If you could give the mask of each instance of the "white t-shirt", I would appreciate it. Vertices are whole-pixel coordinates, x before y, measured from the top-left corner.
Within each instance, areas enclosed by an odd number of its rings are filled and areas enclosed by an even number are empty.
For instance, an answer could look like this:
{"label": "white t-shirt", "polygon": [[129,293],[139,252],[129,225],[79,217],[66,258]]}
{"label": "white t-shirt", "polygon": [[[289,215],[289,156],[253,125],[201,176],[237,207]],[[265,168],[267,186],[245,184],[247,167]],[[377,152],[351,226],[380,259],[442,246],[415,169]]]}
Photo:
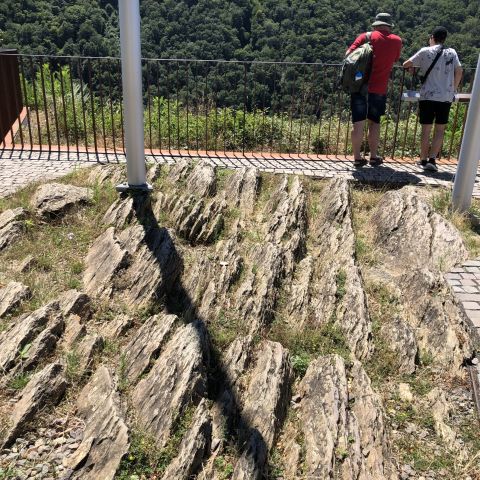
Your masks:
{"label": "white t-shirt", "polygon": [[[434,67],[429,74],[426,81],[422,86],[420,90],[420,100],[428,100],[444,102],[452,102],[455,94],[454,81],[454,72],[455,68],[461,66],[458,56],[455,50],[451,48],[445,48]],[[414,55],[410,59],[415,67],[419,67],[421,75],[424,75],[434,60],[441,46],[441,44],[429,47],[425,47],[421,49]]]}

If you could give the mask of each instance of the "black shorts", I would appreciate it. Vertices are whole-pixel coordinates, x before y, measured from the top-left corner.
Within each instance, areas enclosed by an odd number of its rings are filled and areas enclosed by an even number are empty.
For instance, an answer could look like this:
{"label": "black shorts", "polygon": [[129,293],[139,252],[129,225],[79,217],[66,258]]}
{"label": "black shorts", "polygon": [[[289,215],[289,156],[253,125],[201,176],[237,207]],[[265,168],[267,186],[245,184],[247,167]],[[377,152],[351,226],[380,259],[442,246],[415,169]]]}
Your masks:
{"label": "black shorts", "polygon": [[386,95],[381,95],[373,93],[370,93],[366,96],[360,93],[353,93],[351,96],[351,100],[352,122],[354,123],[366,120],[367,118],[375,123],[380,123],[380,117],[385,114],[386,108]]}
{"label": "black shorts", "polygon": [[450,102],[445,102],[426,100],[420,100],[419,103],[419,123],[422,124],[430,124],[430,125],[434,123],[443,125],[448,123],[449,115],[451,104]]}

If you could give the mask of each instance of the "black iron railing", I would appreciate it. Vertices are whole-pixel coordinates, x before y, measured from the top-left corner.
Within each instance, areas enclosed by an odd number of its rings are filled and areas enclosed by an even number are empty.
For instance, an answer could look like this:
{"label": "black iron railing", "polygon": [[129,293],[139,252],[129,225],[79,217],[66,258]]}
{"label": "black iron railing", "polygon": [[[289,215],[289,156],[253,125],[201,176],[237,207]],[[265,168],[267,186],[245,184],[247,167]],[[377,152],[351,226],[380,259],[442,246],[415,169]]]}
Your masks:
{"label": "black iron railing", "polygon": [[[148,154],[174,156],[234,156],[279,158],[298,156],[312,159],[325,157],[346,158],[351,154],[349,96],[338,87],[340,64],[220,61],[177,59],[143,59],[145,149]],[[15,55],[18,70],[15,91],[3,94],[15,99],[16,119],[14,123],[0,119],[0,125],[7,133],[2,140],[0,148],[97,154],[104,153],[125,153],[123,122],[120,59]],[[389,159],[415,158],[418,151],[419,136],[417,104],[402,101],[402,92],[416,88],[411,76],[398,67],[393,69],[388,92],[387,113],[382,119],[380,152]],[[442,150],[442,158],[453,159],[457,157],[462,138],[468,104],[455,103]],[[473,81],[474,69],[466,69],[460,91],[469,92]]]}

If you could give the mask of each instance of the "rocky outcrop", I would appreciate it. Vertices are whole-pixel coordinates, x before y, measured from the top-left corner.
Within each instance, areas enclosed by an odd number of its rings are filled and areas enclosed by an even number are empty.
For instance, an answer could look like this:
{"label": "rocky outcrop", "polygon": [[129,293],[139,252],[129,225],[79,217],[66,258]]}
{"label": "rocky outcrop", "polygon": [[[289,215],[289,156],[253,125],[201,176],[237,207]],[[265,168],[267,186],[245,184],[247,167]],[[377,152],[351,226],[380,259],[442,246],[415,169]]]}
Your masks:
{"label": "rocky outcrop", "polygon": [[23,391],[20,400],[16,403],[9,420],[9,428],[4,438],[0,440],[0,446],[9,446],[27,428],[29,424],[35,417],[37,413],[49,406],[56,405],[64,394],[67,384],[63,374],[63,368],[61,364],[54,363],[47,366],[41,371],[34,375]]}
{"label": "rocky outcrop", "polygon": [[241,423],[240,428],[244,429],[243,435],[246,440],[246,448],[243,452],[237,464],[233,475],[233,479],[254,478],[260,478],[265,464],[267,453],[272,447],[285,418],[290,398],[290,389],[292,378],[292,371],[288,352],[279,343],[267,341],[260,345],[259,352],[255,367],[251,374],[251,380],[247,390],[244,395],[245,401],[241,414]]}
{"label": "rocky outcrop", "polygon": [[39,309],[32,313],[23,315],[14,320],[16,321],[11,323],[9,328],[0,334],[0,371],[5,373],[11,370],[16,365],[27,358],[32,358],[32,354],[30,350],[39,352],[36,348],[40,349],[50,335],[55,336],[55,334],[61,327],[49,329],[45,330],[51,319],[56,326],[55,320],[59,314],[55,305],[49,305]]}
{"label": "rocky outcrop", "polygon": [[143,194],[127,195],[123,194],[112,204],[105,214],[102,220],[104,224],[113,226],[116,229],[122,229],[132,222],[136,218],[143,218],[150,207],[150,197]]}
{"label": "rocky outcrop", "polygon": [[[378,256],[383,260],[382,269],[401,294],[399,295],[402,312],[402,321],[391,322],[383,328],[387,338],[391,343],[392,349],[398,352],[398,360],[405,371],[412,370],[415,350],[414,341],[418,347],[418,354],[430,354],[438,364],[453,371],[458,370],[465,358],[470,358],[473,349],[464,317],[459,310],[444,278],[440,271],[447,270],[466,258],[467,252],[460,234],[454,226],[442,217],[434,212],[430,205],[411,187],[405,187],[400,190],[387,192],[383,197],[373,213],[371,223],[373,227],[374,239],[378,247]],[[408,366],[404,361],[409,357]]]}
{"label": "rocky outcrop", "polygon": [[31,294],[30,288],[18,282],[9,282],[6,286],[0,289],[0,319],[6,315],[11,312],[21,304],[21,302],[28,298]]}
{"label": "rocky outcrop", "polygon": [[89,202],[91,197],[91,192],[86,188],[63,184],[55,183],[50,183],[39,186],[31,200],[32,207],[35,208],[38,216],[44,218],[59,218],[75,206],[85,204]]}
{"label": "rocky outcrop", "polygon": [[251,214],[254,209],[258,192],[260,186],[261,178],[257,168],[242,168],[237,170],[230,176],[225,185],[225,197],[229,204],[241,209],[241,214],[245,216]]}
{"label": "rocky outcrop", "polygon": [[130,316],[123,314],[119,314],[113,319],[101,325],[100,330],[101,335],[106,339],[115,340],[125,335],[128,331],[133,325],[133,320]]}
{"label": "rocky outcrop", "polygon": [[19,355],[15,366],[12,370],[12,374],[19,370],[28,371],[35,367],[52,352],[54,351],[65,327],[64,317],[60,313],[56,312],[51,315],[47,324],[45,327],[32,342],[24,346]]}
{"label": "rocky outcrop", "polygon": [[77,415],[85,421],[85,429],[82,441],[78,448],[71,456],[64,460],[64,465],[73,471],[69,478],[81,480],[113,479],[123,456],[127,453],[129,446],[128,430],[123,418],[119,405],[119,398],[115,388],[114,382],[106,366],[100,366],[90,381],[83,389],[77,401]]}
{"label": "rocky outcrop", "polygon": [[204,358],[206,350],[206,333],[200,322],[194,322],[178,329],[165,347],[149,373],[136,386],[132,395],[132,405],[141,428],[153,435],[159,448],[165,447],[173,425],[190,402],[198,403],[206,391],[206,374]]}
{"label": "rocky outcrop", "polygon": [[139,225],[133,225],[116,236],[112,227],[99,237],[89,251],[86,260],[86,269],[84,273],[84,282],[86,293],[106,300],[117,294],[128,306],[140,308],[159,297],[172,288],[181,270],[181,262],[173,241],[173,234],[166,229]]}
{"label": "rocky outcrop", "polygon": [[95,165],[91,170],[88,179],[89,183],[93,185],[101,185],[107,182],[113,184],[111,185],[116,185],[120,183],[124,180],[126,176],[124,167],[119,165]]}
{"label": "rocky outcrop", "polygon": [[371,479],[383,480],[396,477],[388,456],[388,440],[386,435],[380,398],[373,391],[368,378],[359,362],[355,361],[349,372],[342,358],[336,355],[320,357],[310,365],[298,388],[297,423],[296,428],[297,434],[302,436],[304,444],[303,474],[306,478]]}
{"label": "rocky outcrop", "polygon": [[417,342],[422,352],[430,354],[437,362],[452,369],[459,368],[465,359],[470,356],[473,349],[464,318],[459,307],[456,303],[442,274],[425,268],[420,268],[402,275],[398,281],[404,295],[404,303],[411,313],[408,318],[414,330]]}
{"label": "rocky outcrop", "polygon": [[358,359],[368,358],[372,350],[371,322],[369,317],[366,298],[363,287],[363,281],[355,259],[355,244],[349,187],[347,181],[339,178],[331,181],[324,188],[318,200],[320,211],[313,220],[312,229],[314,245],[297,267],[293,281],[287,289],[288,300],[286,307],[290,317],[297,325],[314,324],[318,326],[331,322],[343,331],[348,345]]}
{"label": "rocky outcrop", "polygon": [[112,296],[114,289],[114,281],[120,270],[124,269],[129,263],[131,259],[128,253],[122,244],[117,238],[114,233],[114,228],[110,227],[98,238],[90,249],[85,260],[86,266],[83,277],[83,281],[86,292],[91,296],[108,299]]}
{"label": "rocky outcrop", "polygon": [[211,418],[208,411],[206,401],[202,400],[198,406],[193,417],[192,424],[184,436],[178,450],[178,454],[167,468],[162,478],[164,480],[188,480],[197,473],[209,448],[211,439]]}
{"label": "rocky outcrop", "polygon": [[210,258],[206,256],[199,257],[198,261],[187,273],[188,276],[184,279],[185,287],[198,309],[199,314],[204,318],[208,318],[217,317],[222,309],[229,309],[229,296],[232,292],[236,283],[239,279],[245,267],[243,258],[240,253],[239,239],[237,235],[227,240],[221,240],[216,244],[215,251]]}
{"label": "rocky outcrop", "polygon": [[65,317],[72,315],[76,315],[83,321],[87,321],[92,312],[91,305],[91,300],[89,296],[82,292],[73,289],[65,292],[58,298],[58,301],[60,310]]}
{"label": "rocky outcrop", "polygon": [[386,192],[371,218],[376,232],[376,240],[390,258],[391,263],[396,263],[398,268],[402,265],[411,269],[414,265],[420,267],[427,267],[437,270],[447,271],[467,258],[467,251],[460,235],[456,228],[442,217],[433,211],[426,201],[418,195],[413,187],[405,187],[400,190]]}
{"label": "rocky outcrop", "polygon": [[74,350],[78,359],[78,365],[76,368],[76,373],[80,376],[88,374],[92,371],[95,357],[104,347],[104,340],[101,336],[94,333],[88,333],[75,345]]}
{"label": "rocky outcrop", "polygon": [[417,343],[414,330],[410,325],[399,316],[396,316],[381,326],[381,334],[386,341],[388,346],[396,355],[399,371],[409,374],[414,373],[419,359],[419,355]]}
{"label": "rocky outcrop", "polygon": [[249,327],[251,334],[270,324],[279,296],[279,288],[282,283],[288,284],[293,275],[295,264],[300,258],[305,249],[306,215],[306,198],[303,186],[298,178],[294,178],[291,184],[285,176],[263,209],[263,215],[267,220],[260,235],[265,235],[265,240],[252,246],[245,261],[252,267],[244,273],[243,279],[236,290],[234,297],[233,304],[238,314]]}
{"label": "rocky outcrop", "polygon": [[24,230],[24,222],[27,213],[25,209],[20,207],[11,210],[7,210],[0,214],[0,251],[6,248],[18,239],[20,238]]}
{"label": "rocky outcrop", "polygon": [[121,272],[121,276],[117,284],[122,291],[119,296],[129,306],[139,308],[147,306],[151,301],[159,299],[173,288],[182,270],[182,264],[174,242],[174,233],[170,230],[155,227],[145,228],[139,224],[125,229],[118,237],[119,241],[124,245],[132,260],[127,269]]}
{"label": "rocky outcrop", "polygon": [[149,318],[137,331],[126,347],[124,355],[124,374],[130,383],[135,383],[138,378],[145,373],[147,369],[159,355],[161,349],[167,341],[172,335],[180,320],[174,315],[160,314]]}

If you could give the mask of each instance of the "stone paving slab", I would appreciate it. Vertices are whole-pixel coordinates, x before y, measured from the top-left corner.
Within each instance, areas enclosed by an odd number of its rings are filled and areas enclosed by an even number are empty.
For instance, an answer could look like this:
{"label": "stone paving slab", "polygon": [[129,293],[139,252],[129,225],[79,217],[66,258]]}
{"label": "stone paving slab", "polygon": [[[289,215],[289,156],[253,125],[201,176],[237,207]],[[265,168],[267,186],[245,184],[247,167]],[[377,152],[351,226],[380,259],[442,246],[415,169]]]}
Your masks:
{"label": "stone paving slab", "polygon": [[446,274],[445,277],[463,308],[465,313],[472,323],[478,335],[477,338],[480,338],[480,284],[475,280],[469,277],[480,273],[480,259],[475,260],[467,260],[462,265],[452,269],[452,271]]}

